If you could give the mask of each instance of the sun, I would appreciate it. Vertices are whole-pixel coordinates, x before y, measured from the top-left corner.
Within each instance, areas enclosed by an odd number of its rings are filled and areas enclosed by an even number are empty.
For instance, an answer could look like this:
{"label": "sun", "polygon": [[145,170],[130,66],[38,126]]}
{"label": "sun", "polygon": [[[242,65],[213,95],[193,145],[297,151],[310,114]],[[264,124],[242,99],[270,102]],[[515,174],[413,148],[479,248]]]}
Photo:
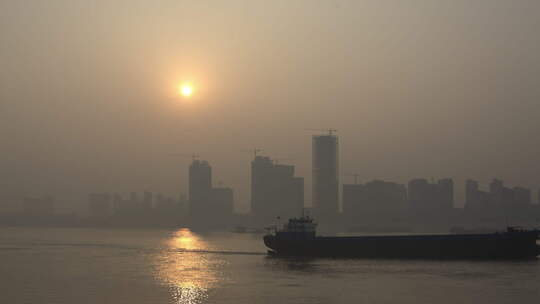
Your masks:
{"label": "sun", "polygon": [[194,93],[194,89],[192,85],[189,83],[185,83],[180,85],[179,90],[180,94],[184,97],[190,97]]}

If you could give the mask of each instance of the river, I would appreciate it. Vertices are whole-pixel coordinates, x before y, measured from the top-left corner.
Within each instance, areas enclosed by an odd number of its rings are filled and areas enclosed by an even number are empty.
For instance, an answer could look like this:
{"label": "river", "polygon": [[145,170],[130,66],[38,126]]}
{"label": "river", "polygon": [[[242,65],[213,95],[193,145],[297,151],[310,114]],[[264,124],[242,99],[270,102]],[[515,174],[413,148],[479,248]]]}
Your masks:
{"label": "river", "polygon": [[198,233],[188,230],[42,228],[2,228],[0,232],[0,303],[67,303],[245,303],[482,303],[537,303],[540,299],[540,261],[443,261],[355,259],[291,259],[268,257],[260,234],[219,232],[213,233]]}

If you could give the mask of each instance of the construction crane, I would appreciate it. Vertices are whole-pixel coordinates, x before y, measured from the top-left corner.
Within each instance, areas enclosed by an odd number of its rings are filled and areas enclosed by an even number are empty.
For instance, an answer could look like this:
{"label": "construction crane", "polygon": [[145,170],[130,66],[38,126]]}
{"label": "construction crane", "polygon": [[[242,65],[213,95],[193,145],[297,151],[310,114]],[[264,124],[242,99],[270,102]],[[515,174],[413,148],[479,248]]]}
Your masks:
{"label": "construction crane", "polygon": [[292,160],[295,158],[287,157],[285,158],[276,158],[272,159],[275,164],[279,164],[280,161],[285,160]]}
{"label": "construction crane", "polygon": [[330,128],[328,129],[305,129],[308,131],[317,131],[321,132],[325,131],[328,132],[328,135],[331,136],[334,134],[332,133],[339,131],[336,129]]}
{"label": "construction crane", "polygon": [[196,161],[195,160],[199,159],[200,155],[195,153],[190,154],[180,153],[173,153],[170,155],[175,156],[180,156],[187,157],[191,157],[192,161]]}
{"label": "construction crane", "polygon": [[255,159],[257,157],[258,153],[263,151],[263,150],[258,148],[254,148],[250,150],[242,150],[242,152],[252,152]]}

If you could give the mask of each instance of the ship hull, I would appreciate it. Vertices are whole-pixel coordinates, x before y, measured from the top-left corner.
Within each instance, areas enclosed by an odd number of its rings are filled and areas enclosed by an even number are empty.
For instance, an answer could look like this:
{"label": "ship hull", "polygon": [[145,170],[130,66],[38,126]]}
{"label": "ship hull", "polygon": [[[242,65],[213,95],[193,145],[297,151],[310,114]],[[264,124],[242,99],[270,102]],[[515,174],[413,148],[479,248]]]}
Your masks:
{"label": "ship hull", "polygon": [[534,258],[540,254],[540,248],[536,243],[537,233],[519,232],[521,233],[502,233],[470,235],[425,235],[391,236],[338,237],[293,238],[268,235],[264,237],[265,244],[275,255],[290,256],[349,257],[374,258],[416,258],[439,259],[513,259]]}

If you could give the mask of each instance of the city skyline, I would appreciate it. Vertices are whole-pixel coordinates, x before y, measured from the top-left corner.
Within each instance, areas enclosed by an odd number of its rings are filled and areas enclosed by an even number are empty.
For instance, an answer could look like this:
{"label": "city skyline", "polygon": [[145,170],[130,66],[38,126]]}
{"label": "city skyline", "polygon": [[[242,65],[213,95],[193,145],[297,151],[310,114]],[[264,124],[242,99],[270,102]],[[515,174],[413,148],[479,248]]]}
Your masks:
{"label": "city skyline", "polygon": [[[127,194],[99,192],[89,194],[86,204],[87,210],[81,214],[68,214],[57,209],[54,196],[36,197],[25,197],[18,212],[0,214],[0,224],[37,225],[128,227],[167,227],[186,226],[192,229],[214,230],[229,229],[233,226],[258,230],[288,218],[295,218],[305,214],[313,216],[326,229],[354,232],[365,231],[410,231],[415,228],[421,231],[441,231],[474,227],[491,230],[502,225],[536,225],[540,219],[540,192],[519,186],[507,187],[501,179],[494,178],[486,189],[480,187],[479,182],[471,179],[466,181],[465,206],[461,209],[454,204],[454,183],[452,178],[443,178],[438,180],[419,178],[410,179],[407,185],[376,179],[365,183],[339,184],[342,190],[341,209],[324,214],[334,205],[331,201],[328,206],[308,207],[304,201],[304,179],[295,175],[295,166],[278,164],[277,160],[259,155],[255,151],[252,163],[251,194],[251,210],[247,213],[240,213],[234,206],[234,189],[214,184],[212,180],[212,167],[208,161],[194,158],[189,169],[189,191],[187,196],[180,194],[179,199],[148,191],[138,193],[133,191]],[[314,136],[314,152],[324,148],[326,160],[322,163],[314,161],[318,169],[323,164],[333,163],[334,156],[329,158],[337,149],[337,136],[324,134],[323,146],[318,142],[321,136]],[[336,170],[313,170],[320,175],[319,183],[327,182],[333,188]],[[323,185],[315,186],[323,189],[332,189]],[[534,192],[538,192],[538,197],[533,197]]]}
{"label": "city skyline", "polygon": [[[337,174],[338,181],[336,185],[338,190],[337,209],[340,214],[344,210],[343,195],[343,190],[345,186],[353,186],[356,184],[370,183],[388,180],[384,178],[368,178],[364,180],[358,180],[359,174],[341,174],[337,173],[341,170],[346,171],[352,171],[344,165],[340,170],[338,142],[338,136],[331,133],[339,130],[330,129],[330,134],[322,134],[312,135],[312,165],[314,166],[310,171],[315,175],[316,157],[317,146],[319,141],[329,139],[334,143],[325,143],[335,146],[335,152],[331,153],[337,153],[337,157],[332,156],[338,167],[333,169]],[[254,160],[262,161],[271,167],[288,169],[283,172],[287,172],[290,167],[293,173],[296,165],[283,164],[282,161],[288,159],[271,158],[264,153],[262,149],[256,148],[250,151],[255,153],[252,162],[252,168],[250,185],[251,189],[249,193],[250,201],[247,207],[239,204],[238,199],[233,200],[234,202],[233,208],[236,213],[240,213],[253,214],[253,188]],[[469,182],[473,181],[477,184],[476,188],[482,188],[480,183],[476,179],[466,178],[463,183],[454,183],[454,177],[444,177],[437,182],[450,183],[449,190],[451,197],[448,202],[444,204],[453,208],[466,208]],[[199,174],[203,180],[207,191],[201,190],[208,197],[213,189],[231,189],[231,191],[235,191],[234,187],[223,187],[223,178],[216,182],[212,180],[212,170],[208,161],[199,159],[200,156],[196,154],[189,155],[192,159],[187,175],[191,177],[194,164],[198,167],[202,166],[207,168],[204,174]],[[529,191],[529,196],[533,204],[540,204],[540,187],[536,188],[532,187],[524,187],[521,185],[516,185],[513,189],[525,191]],[[411,183],[419,182],[427,185],[431,182],[436,180],[432,177],[411,177],[402,181],[390,180],[390,183],[398,183],[408,184],[407,190],[412,188]],[[183,188],[187,190],[169,193],[175,196],[179,196],[187,195],[187,201],[192,202],[191,195],[194,191],[192,188],[198,183],[192,184],[192,178],[188,178],[186,185],[181,185],[179,189]],[[302,179],[303,208],[313,208],[314,206],[308,191],[309,187],[305,187],[304,182],[308,175],[297,177]],[[16,202],[22,202],[23,199],[42,198],[51,197],[62,198],[61,193],[48,193],[40,195],[23,195],[15,199]],[[106,192],[113,193],[118,193],[117,189],[94,189],[97,194]],[[486,187],[495,180],[499,180],[499,177],[493,177],[489,180],[484,182]],[[354,183],[346,181],[354,176]],[[423,204],[429,204],[428,198]],[[187,154],[174,154],[179,155],[189,156]],[[152,189],[146,188],[145,193]],[[198,200],[203,200],[206,198],[202,198]],[[204,213],[203,209],[200,213]]]}
{"label": "city skyline", "polygon": [[[3,1],[0,7],[6,26],[0,27],[2,51],[0,133],[3,140],[0,178],[3,182],[3,198],[63,193],[68,199],[82,197],[96,189],[151,189],[165,193],[177,193],[179,184],[187,186],[188,159],[170,154],[197,152],[212,162],[221,179],[236,190],[238,207],[249,209],[249,152],[241,152],[258,146],[275,158],[293,158],[297,174],[305,177],[306,199],[310,203],[312,191],[309,129],[337,128],[341,139],[340,162],[353,172],[342,171],[341,180],[357,172],[359,180],[382,179],[403,183],[413,177],[453,177],[462,203],[463,183],[469,176],[486,183],[495,175],[511,184],[534,188],[540,187],[540,171],[536,169],[540,148],[531,132],[540,129],[539,42],[537,33],[539,4],[534,1],[457,1],[435,5],[429,1],[384,3],[377,1],[316,2],[302,0],[272,4],[234,0],[218,3],[211,11],[203,3],[170,1],[125,5],[124,1],[87,3],[58,0],[54,4]],[[189,81],[195,89],[189,99],[179,96],[177,87]]]}
{"label": "city skyline", "polygon": [[208,1],[186,0],[0,0],[0,262],[0,304],[173,303],[178,304],[341,303],[470,304],[485,303],[538,303],[540,276],[540,143],[535,136],[540,127],[540,0],[214,0]]}

